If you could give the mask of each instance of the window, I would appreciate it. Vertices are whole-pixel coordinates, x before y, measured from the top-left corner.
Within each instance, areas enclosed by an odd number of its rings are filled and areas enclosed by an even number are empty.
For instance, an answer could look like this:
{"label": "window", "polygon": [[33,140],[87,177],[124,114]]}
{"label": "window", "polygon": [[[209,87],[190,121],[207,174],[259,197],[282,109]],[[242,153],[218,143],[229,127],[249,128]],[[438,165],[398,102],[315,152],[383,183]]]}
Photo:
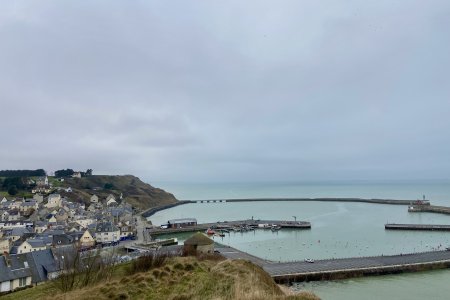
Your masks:
{"label": "window", "polygon": [[25,277],[23,278],[19,278],[19,287],[23,287],[26,286],[26,280],[27,278]]}

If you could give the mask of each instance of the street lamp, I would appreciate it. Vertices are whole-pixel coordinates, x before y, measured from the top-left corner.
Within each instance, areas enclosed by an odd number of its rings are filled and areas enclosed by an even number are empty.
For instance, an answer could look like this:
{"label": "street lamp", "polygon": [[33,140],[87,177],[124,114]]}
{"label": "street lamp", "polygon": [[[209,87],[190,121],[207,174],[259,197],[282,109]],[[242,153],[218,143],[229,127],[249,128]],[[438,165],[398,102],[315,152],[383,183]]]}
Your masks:
{"label": "street lamp", "polygon": [[295,223],[296,221],[296,216],[293,216]]}

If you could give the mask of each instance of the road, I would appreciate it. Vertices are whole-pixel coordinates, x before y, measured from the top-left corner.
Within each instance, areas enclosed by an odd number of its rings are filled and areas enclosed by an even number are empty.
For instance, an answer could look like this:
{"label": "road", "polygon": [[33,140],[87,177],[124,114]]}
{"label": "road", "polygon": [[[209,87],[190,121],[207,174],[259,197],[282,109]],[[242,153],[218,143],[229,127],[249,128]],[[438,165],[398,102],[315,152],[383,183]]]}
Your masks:
{"label": "road", "polygon": [[450,267],[450,251],[437,251],[418,253],[400,255],[384,256],[362,257],[335,259],[317,260],[311,263],[301,261],[289,262],[275,262],[262,259],[236,249],[231,247],[216,245],[215,249],[221,253],[224,257],[231,259],[241,259],[248,260],[260,266],[274,278],[281,277],[286,277],[299,275],[304,276],[315,274],[337,273],[341,272],[364,271],[369,273],[373,270],[393,269],[398,271],[407,269],[413,266],[421,264],[437,264],[444,263]]}

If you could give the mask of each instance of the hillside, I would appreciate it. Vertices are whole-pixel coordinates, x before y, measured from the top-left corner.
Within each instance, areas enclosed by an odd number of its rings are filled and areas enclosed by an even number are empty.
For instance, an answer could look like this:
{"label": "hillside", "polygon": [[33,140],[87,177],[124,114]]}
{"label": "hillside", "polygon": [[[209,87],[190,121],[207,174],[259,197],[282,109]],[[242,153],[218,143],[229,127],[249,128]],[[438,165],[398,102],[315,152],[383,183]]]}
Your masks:
{"label": "hillside", "polygon": [[171,259],[161,267],[151,269],[150,271],[128,275],[126,269],[126,265],[121,268],[126,270],[119,271],[110,281],[103,281],[95,285],[65,293],[59,292],[51,282],[32,288],[5,296],[5,299],[13,300],[18,299],[94,299],[98,300],[105,299],[160,299],[185,300],[192,299],[196,300],[215,299],[230,300],[234,299],[245,300],[271,299],[286,300],[320,300],[316,296],[308,292],[287,296],[273,280],[270,276],[259,267],[247,261],[237,260],[200,260],[194,257],[177,257]]}
{"label": "hillside", "polygon": [[55,186],[64,187],[64,188],[71,187],[72,192],[68,192],[60,191],[61,194],[74,201],[82,200],[87,203],[93,194],[97,195],[101,199],[105,199],[109,194],[113,194],[118,200],[122,193],[124,200],[133,206],[143,210],[158,206],[174,203],[178,200],[172,194],[143,182],[137,177],[130,175],[111,176],[105,175],[95,175],[91,176],[78,178],[66,178],[64,182],[60,182],[53,178],[51,180]]}

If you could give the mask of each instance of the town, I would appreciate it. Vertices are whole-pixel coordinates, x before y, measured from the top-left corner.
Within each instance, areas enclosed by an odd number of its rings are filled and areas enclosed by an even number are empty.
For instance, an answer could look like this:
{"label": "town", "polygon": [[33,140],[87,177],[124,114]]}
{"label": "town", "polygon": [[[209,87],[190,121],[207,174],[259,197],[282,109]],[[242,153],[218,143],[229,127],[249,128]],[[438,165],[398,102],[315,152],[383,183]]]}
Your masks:
{"label": "town", "polygon": [[[120,245],[125,245],[137,239],[137,227],[143,225],[135,209],[123,200],[121,194],[118,198],[112,194],[102,198],[93,191],[89,198],[84,201],[71,201],[61,194],[71,193],[71,187],[62,188],[54,186],[46,175],[35,179],[31,198],[6,196],[0,198],[0,273],[0,282],[1,292],[7,292],[37,284],[57,277],[61,269],[62,249],[75,249],[79,252],[91,251],[95,249],[106,249]],[[71,177],[81,177],[81,172],[74,172]],[[51,179],[64,181],[64,177]]]}

